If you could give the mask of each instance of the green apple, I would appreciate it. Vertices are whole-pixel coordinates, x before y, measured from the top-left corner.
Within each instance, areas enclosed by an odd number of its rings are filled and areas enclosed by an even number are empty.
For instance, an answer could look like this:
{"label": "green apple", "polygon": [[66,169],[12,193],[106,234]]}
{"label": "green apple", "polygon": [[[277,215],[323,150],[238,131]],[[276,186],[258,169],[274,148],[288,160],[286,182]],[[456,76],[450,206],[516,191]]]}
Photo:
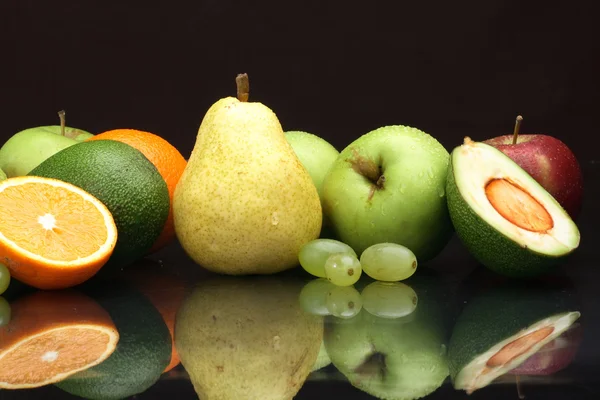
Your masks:
{"label": "green apple", "polygon": [[291,145],[303,165],[307,170],[317,188],[320,197],[322,198],[322,184],[325,177],[331,166],[339,155],[339,151],[332,145],[324,139],[316,135],[302,131],[289,131],[284,133],[287,140]]}
{"label": "green apple", "polygon": [[2,181],[8,178],[7,177],[7,176],[1,168],[0,169],[0,181]]}
{"label": "green apple", "polygon": [[7,177],[25,176],[42,162],[54,154],[63,149],[93,136],[93,134],[80,129],[65,126],[65,115],[62,110],[59,114],[61,121],[61,125],[40,126],[23,130],[15,134],[4,143],[0,150],[0,168],[6,173]]}
{"label": "green apple", "polygon": [[379,128],[363,135],[343,149],[323,181],[323,207],[326,217],[330,220],[337,237],[350,246],[359,254],[373,244],[388,242],[400,244],[413,251],[420,263],[434,258],[447,244],[453,232],[446,203],[445,186],[450,154],[436,139],[422,131],[412,127],[393,125]]}
{"label": "green apple", "polygon": [[418,297],[417,307],[413,312],[414,316],[408,320],[403,318],[384,318],[373,315],[363,308],[357,316],[348,320],[342,320],[331,317],[325,325],[324,344],[332,363],[348,380],[353,386],[373,396],[383,399],[417,399],[431,394],[441,386],[449,375],[449,368],[446,353],[447,328],[442,317],[442,308],[431,292],[433,286],[428,282],[422,284],[412,277],[404,282],[413,288]]}

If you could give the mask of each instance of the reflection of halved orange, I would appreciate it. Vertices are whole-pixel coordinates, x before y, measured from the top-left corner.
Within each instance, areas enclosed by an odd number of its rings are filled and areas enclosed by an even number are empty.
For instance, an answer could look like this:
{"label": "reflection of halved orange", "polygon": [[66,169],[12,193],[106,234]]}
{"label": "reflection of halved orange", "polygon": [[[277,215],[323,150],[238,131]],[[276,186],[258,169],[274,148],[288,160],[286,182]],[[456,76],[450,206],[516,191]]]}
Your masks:
{"label": "reflection of halved orange", "polygon": [[92,299],[76,291],[66,290],[64,291],[40,291],[18,299],[11,304],[11,319],[8,325],[0,328],[0,388],[10,389],[33,388],[55,383],[75,373],[101,363],[113,353],[119,340],[119,334],[108,312]]}
{"label": "reflection of halved orange", "polygon": [[157,169],[165,181],[167,185],[171,201],[170,211],[166,222],[160,235],[156,240],[149,253],[157,251],[174,240],[175,236],[172,208],[173,195],[176,186],[187,164],[186,160],[176,148],[166,140],[160,136],[149,132],[132,129],[116,129],[98,133],[86,141],[99,140],[113,140],[122,142],[133,147],[142,153]]}
{"label": "reflection of halved orange", "polygon": [[171,334],[172,352],[170,363],[165,369],[163,373],[170,371],[180,363],[180,359],[175,347],[174,336],[175,316],[183,300],[186,289],[185,283],[175,277],[160,270],[160,266],[149,260],[144,260],[141,264],[127,270],[125,278],[135,287],[148,298],[161,315]]}
{"label": "reflection of halved orange", "polygon": [[31,176],[22,176],[8,179],[0,183],[0,259],[9,269],[13,277],[31,286],[41,289],[58,289],[71,287],[84,282],[97,273],[110,257],[116,244],[117,230],[111,213],[102,202],[85,191],[71,184],[54,179]]}

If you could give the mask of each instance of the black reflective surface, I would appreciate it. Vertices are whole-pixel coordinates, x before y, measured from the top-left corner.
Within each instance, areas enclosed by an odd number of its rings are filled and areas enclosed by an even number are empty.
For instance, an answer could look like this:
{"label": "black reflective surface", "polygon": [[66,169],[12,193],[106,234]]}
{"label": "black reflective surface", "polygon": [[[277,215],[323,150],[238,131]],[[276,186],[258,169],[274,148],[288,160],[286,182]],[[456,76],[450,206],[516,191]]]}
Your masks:
{"label": "black reflective surface", "polygon": [[[0,348],[9,345],[12,335],[32,339],[35,333],[57,326],[89,324],[118,330],[119,341],[113,353],[102,362],[56,383],[29,389],[0,390],[0,399],[75,398],[123,398],[154,399],[176,396],[183,398],[288,398],[297,392],[295,399],[332,398],[425,398],[429,399],[468,398],[466,392],[454,389],[449,374],[452,362],[452,342],[467,325],[468,346],[459,351],[476,351],[487,339],[496,341],[503,331],[568,310],[581,313],[572,327],[521,364],[518,370],[509,371],[469,396],[474,399],[514,398],[541,399],[595,399],[600,395],[597,372],[600,368],[598,278],[595,225],[600,169],[594,161],[583,164],[587,185],[583,210],[578,222],[582,236],[581,246],[566,263],[549,274],[525,283],[501,277],[477,265],[455,237],[439,257],[418,269],[417,273],[401,283],[412,289],[414,308],[399,296],[387,310],[387,318],[377,314],[382,311],[365,304],[352,319],[323,314],[325,296],[322,289],[308,290],[316,282],[300,268],[268,277],[227,277],[208,273],[189,260],[177,243],[111,277],[103,277],[69,290],[40,292],[14,283],[4,296],[11,305],[12,319],[2,330]],[[105,343],[96,336],[76,341],[69,334],[55,339],[56,352],[39,353],[43,368],[65,359],[83,358]],[[39,374],[45,372],[17,359],[3,361],[1,374]],[[21,344],[29,356],[41,348],[39,342],[32,341]],[[360,293],[375,282],[364,276],[354,287]],[[77,346],[79,354],[67,353]]]}

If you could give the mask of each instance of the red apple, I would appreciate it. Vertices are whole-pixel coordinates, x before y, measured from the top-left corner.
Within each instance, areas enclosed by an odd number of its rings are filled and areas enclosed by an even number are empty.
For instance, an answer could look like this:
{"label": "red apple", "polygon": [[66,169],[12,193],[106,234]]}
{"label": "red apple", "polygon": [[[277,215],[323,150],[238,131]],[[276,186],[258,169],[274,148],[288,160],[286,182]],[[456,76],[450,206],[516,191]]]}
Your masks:
{"label": "red apple", "polygon": [[561,335],[552,341],[548,343],[530,357],[523,364],[507,373],[510,375],[549,376],[567,367],[575,358],[583,337],[581,324],[576,323]]}
{"label": "red apple", "polygon": [[514,161],[527,172],[539,183],[557,200],[573,219],[577,217],[581,208],[583,192],[583,177],[578,161],[573,153],[566,144],[554,137],[542,134],[529,134],[519,135],[518,131],[522,117],[518,116],[513,135],[505,135],[486,140],[484,142],[500,150]]}

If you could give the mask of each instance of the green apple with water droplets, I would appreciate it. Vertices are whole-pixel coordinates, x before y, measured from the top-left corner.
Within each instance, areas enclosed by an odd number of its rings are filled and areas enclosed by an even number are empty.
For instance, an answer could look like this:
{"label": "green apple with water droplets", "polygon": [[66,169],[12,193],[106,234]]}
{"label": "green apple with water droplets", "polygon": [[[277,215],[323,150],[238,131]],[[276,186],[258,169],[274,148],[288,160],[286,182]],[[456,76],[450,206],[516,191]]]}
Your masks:
{"label": "green apple with water droplets", "polygon": [[349,245],[359,254],[371,245],[387,242],[403,245],[412,251],[420,262],[426,262],[440,253],[451,237],[453,230],[446,203],[445,186],[450,154],[434,137],[414,127],[398,125],[391,125],[376,129],[363,135],[348,145],[340,154],[323,181],[323,209],[340,240]]}

